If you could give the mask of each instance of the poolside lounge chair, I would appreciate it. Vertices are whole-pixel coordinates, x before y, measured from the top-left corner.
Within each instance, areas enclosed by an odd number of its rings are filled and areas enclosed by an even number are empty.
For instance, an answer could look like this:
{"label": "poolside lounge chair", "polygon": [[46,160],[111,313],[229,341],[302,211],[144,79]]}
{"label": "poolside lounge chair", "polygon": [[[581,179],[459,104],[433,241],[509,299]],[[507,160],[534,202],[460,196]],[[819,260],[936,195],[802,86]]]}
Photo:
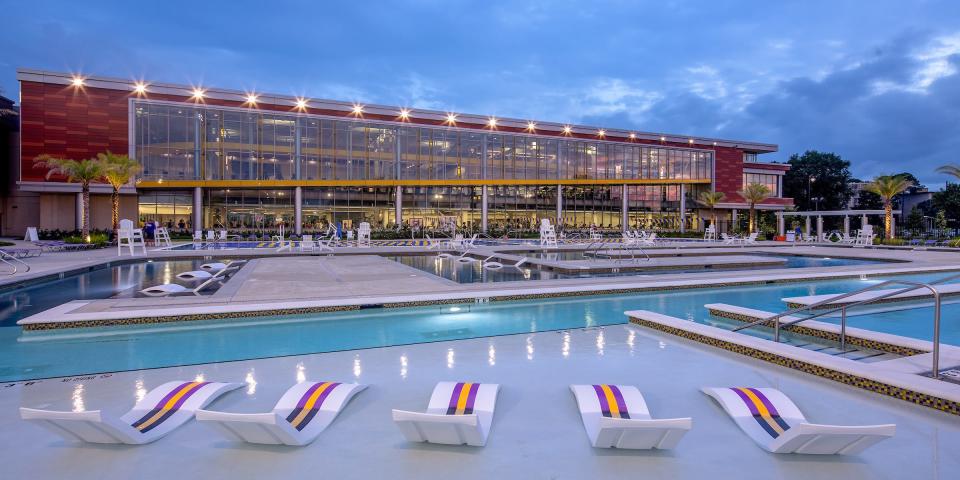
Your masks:
{"label": "poolside lounge chair", "polygon": [[752,232],[749,236],[742,239],[741,240],[741,246],[750,245],[756,245],[757,243],[758,233],[756,232]]}
{"label": "poolside lounge chair", "polygon": [[810,424],[794,403],[780,391],[772,388],[729,388],[703,387],[702,391],[716,400],[744,432],[765,450],[776,453],[827,454],[857,454],[878,442],[894,435],[896,425],[848,426]]}
{"label": "poolside lounge chair", "polygon": [[[502,268],[505,266],[500,262],[489,260],[495,257],[495,255],[489,257],[483,261],[482,266],[488,269],[497,269]],[[527,262],[528,258],[523,256],[519,261],[515,263],[510,265],[511,267],[518,268],[523,264]]]}
{"label": "poolside lounge chair", "polygon": [[201,231],[194,231],[193,236],[193,244],[195,245],[202,244],[203,242],[203,232]]}
{"label": "poolside lounge chair", "polygon": [[68,440],[115,444],[143,444],[155,441],[192,419],[195,411],[205,406],[224,393],[242,387],[242,383],[197,382],[171,381],[153,389],[128,412],[119,418],[105,417],[100,410],[82,412],[41,410],[21,407],[20,412],[22,419],[38,423]]}
{"label": "poolside lounge chair", "polygon": [[586,432],[592,446],[599,448],[645,449],[672,449],[692,426],[692,418],[660,419],[651,419],[644,398],[636,387],[621,385],[571,385],[570,387],[575,396]]}
{"label": "poolside lounge chair", "polygon": [[455,445],[485,446],[490,431],[499,385],[474,383],[441,382],[436,385],[425,413],[396,410],[392,411],[393,420],[408,441]]}
{"label": "poolside lounge chair", "polygon": [[258,444],[302,446],[311,443],[328,427],[353,396],[365,389],[366,385],[351,383],[319,382],[301,382],[288,389],[270,413],[242,414],[203,410],[196,411],[197,420],[212,425],[229,438]]}
{"label": "poolside lounge chair", "polygon": [[654,232],[649,235],[642,238],[638,241],[639,244],[651,246],[655,244],[657,238],[657,234],[658,233]]}
{"label": "poolside lounge chair", "polygon": [[205,280],[211,278],[214,274],[209,271],[203,270],[196,270],[192,271],[182,272],[176,275],[176,277],[182,280],[192,281]]}
{"label": "poolside lounge chair", "polygon": [[733,245],[737,243],[738,239],[737,237],[729,235],[730,234],[725,233],[721,233],[721,241],[722,239],[724,245]]}
{"label": "poolside lounge chair", "polygon": [[316,250],[316,243],[314,242],[312,234],[304,234],[301,239],[299,243],[299,250],[302,252],[307,251],[311,251],[311,252]]}
{"label": "poolside lounge chair", "polygon": [[152,297],[161,297],[184,293],[191,293],[198,295],[207,288],[216,283],[220,283],[242,266],[243,262],[235,264],[231,264],[213,274],[205,281],[196,287],[192,289],[179,284],[171,283],[167,283],[146,288],[139,292]]}
{"label": "poolside lounge chair", "polygon": [[43,251],[41,248],[28,248],[22,247],[18,248],[14,247],[14,248],[7,247],[5,248],[0,248],[0,252],[9,256],[19,259],[37,257],[41,255]]}

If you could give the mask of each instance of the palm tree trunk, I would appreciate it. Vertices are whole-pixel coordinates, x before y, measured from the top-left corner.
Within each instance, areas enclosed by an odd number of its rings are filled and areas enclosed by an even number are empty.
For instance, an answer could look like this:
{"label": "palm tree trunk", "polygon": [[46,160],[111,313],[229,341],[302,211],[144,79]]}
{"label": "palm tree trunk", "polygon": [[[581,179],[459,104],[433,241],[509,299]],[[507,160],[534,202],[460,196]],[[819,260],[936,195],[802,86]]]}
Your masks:
{"label": "palm tree trunk", "polygon": [[888,201],[884,203],[885,217],[884,219],[885,223],[885,238],[889,239],[893,238],[891,230],[892,224],[892,202]]}
{"label": "palm tree trunk", "polygon": [[712,225],[714,229],[715,235],[719,235],[719,228],[717,224],[717,215],[715,209],[716,208],[711,208],[712,221]]}
{"label": "palm tree trunk", "polygon": [[116,236],[118,230],[120,201],[119,190],[118,186],[113,186],[112,199],[112,228]]}
{"label": "palm tree trunk", "polygon": [[749,231],[747,232],[752,234],[754,232],[755,222],[755,205],[751,203],[749,213],[749,227],[748,225]]}
{"label": "palm tree trunk", "polygon": [[82,186],[82,222],[81,231],[82,241],[86,242],[89,235],[90,215],[89,209],[90,207],[90,193],[89,184],[84,183]]}

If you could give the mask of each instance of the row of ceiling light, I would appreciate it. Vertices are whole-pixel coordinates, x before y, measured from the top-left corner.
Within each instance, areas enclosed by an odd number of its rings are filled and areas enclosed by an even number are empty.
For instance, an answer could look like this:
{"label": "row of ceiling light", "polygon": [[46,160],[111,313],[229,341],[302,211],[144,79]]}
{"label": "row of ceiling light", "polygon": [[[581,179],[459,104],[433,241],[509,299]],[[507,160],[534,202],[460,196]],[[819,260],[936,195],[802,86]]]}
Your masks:
{"label": "row of ceiling light", "polygon": [[[134,83],[134,92],[140,95],[147,93],[147,84],[139,81]],[[206,92],[202,88],[194,87],[191,98],[195,100],[203,100]],[[307,107],[310,100],[297,97],[295,101],[297,110],[304,111]],[[247,93],[245,105],[256,106],[258,95],[254,93]],[[403,121],[408,121],[412,111],[406,108],[400,108],[399,119]],[[364,112],[364,105],[354,104],[351,111],[354,116],[361,116]],[[456,125],[457,113],[447,113],[445,123],[451,125]],[[84,77],[75,76],[72,80],[73,87],[84,87]],[[488,128],[495,129],[498,125],[498,118],[490,117],[487,122]],[[537,127],[536,122],[528,121],[526,131],[535,132]],[[569,125],[565,125],[562,130],[564,136],[573,134],[573,128]],[[606,131],[602,128],[597,131],[596,135],[601,138],[606,137]],[[637,138],[636,133],[631,132],[628,136],[632,141]],[[661,135],[660,142],[666,141],[666,137]],[[689,138],[688,143],[693,144],[695,139]],[[712,142],[715,147],[717,142]]]}

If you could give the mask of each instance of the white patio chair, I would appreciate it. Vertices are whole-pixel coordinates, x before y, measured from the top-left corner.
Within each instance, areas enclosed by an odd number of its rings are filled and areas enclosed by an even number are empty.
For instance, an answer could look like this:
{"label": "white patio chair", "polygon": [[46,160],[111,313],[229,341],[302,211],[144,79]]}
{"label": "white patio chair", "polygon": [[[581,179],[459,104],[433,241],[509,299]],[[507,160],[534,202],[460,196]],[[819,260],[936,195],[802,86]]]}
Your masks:
{"label": "white patio chair", "polygon": [[392,411],[393,420],[408,441],[456,445],[484,446],[489,434],[500,385],[463,382],[441,382],[436,385],[425,413],[396,410]]}

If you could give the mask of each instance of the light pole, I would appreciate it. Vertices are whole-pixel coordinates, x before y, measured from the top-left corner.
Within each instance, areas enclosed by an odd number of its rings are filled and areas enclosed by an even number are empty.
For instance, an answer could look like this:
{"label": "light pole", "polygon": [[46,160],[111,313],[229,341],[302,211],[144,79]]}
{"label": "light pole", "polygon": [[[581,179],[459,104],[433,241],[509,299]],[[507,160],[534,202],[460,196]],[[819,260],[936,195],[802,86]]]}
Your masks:
{"label": "light pole", "polygon": [[[808,187],[807,194],[808,202],[811,197],[812,185],[812,183],[816,181],[816,177],[812,175],[811,174],[808,178]],[[817,204],[817,211],[818,209],[818,202]]]}

